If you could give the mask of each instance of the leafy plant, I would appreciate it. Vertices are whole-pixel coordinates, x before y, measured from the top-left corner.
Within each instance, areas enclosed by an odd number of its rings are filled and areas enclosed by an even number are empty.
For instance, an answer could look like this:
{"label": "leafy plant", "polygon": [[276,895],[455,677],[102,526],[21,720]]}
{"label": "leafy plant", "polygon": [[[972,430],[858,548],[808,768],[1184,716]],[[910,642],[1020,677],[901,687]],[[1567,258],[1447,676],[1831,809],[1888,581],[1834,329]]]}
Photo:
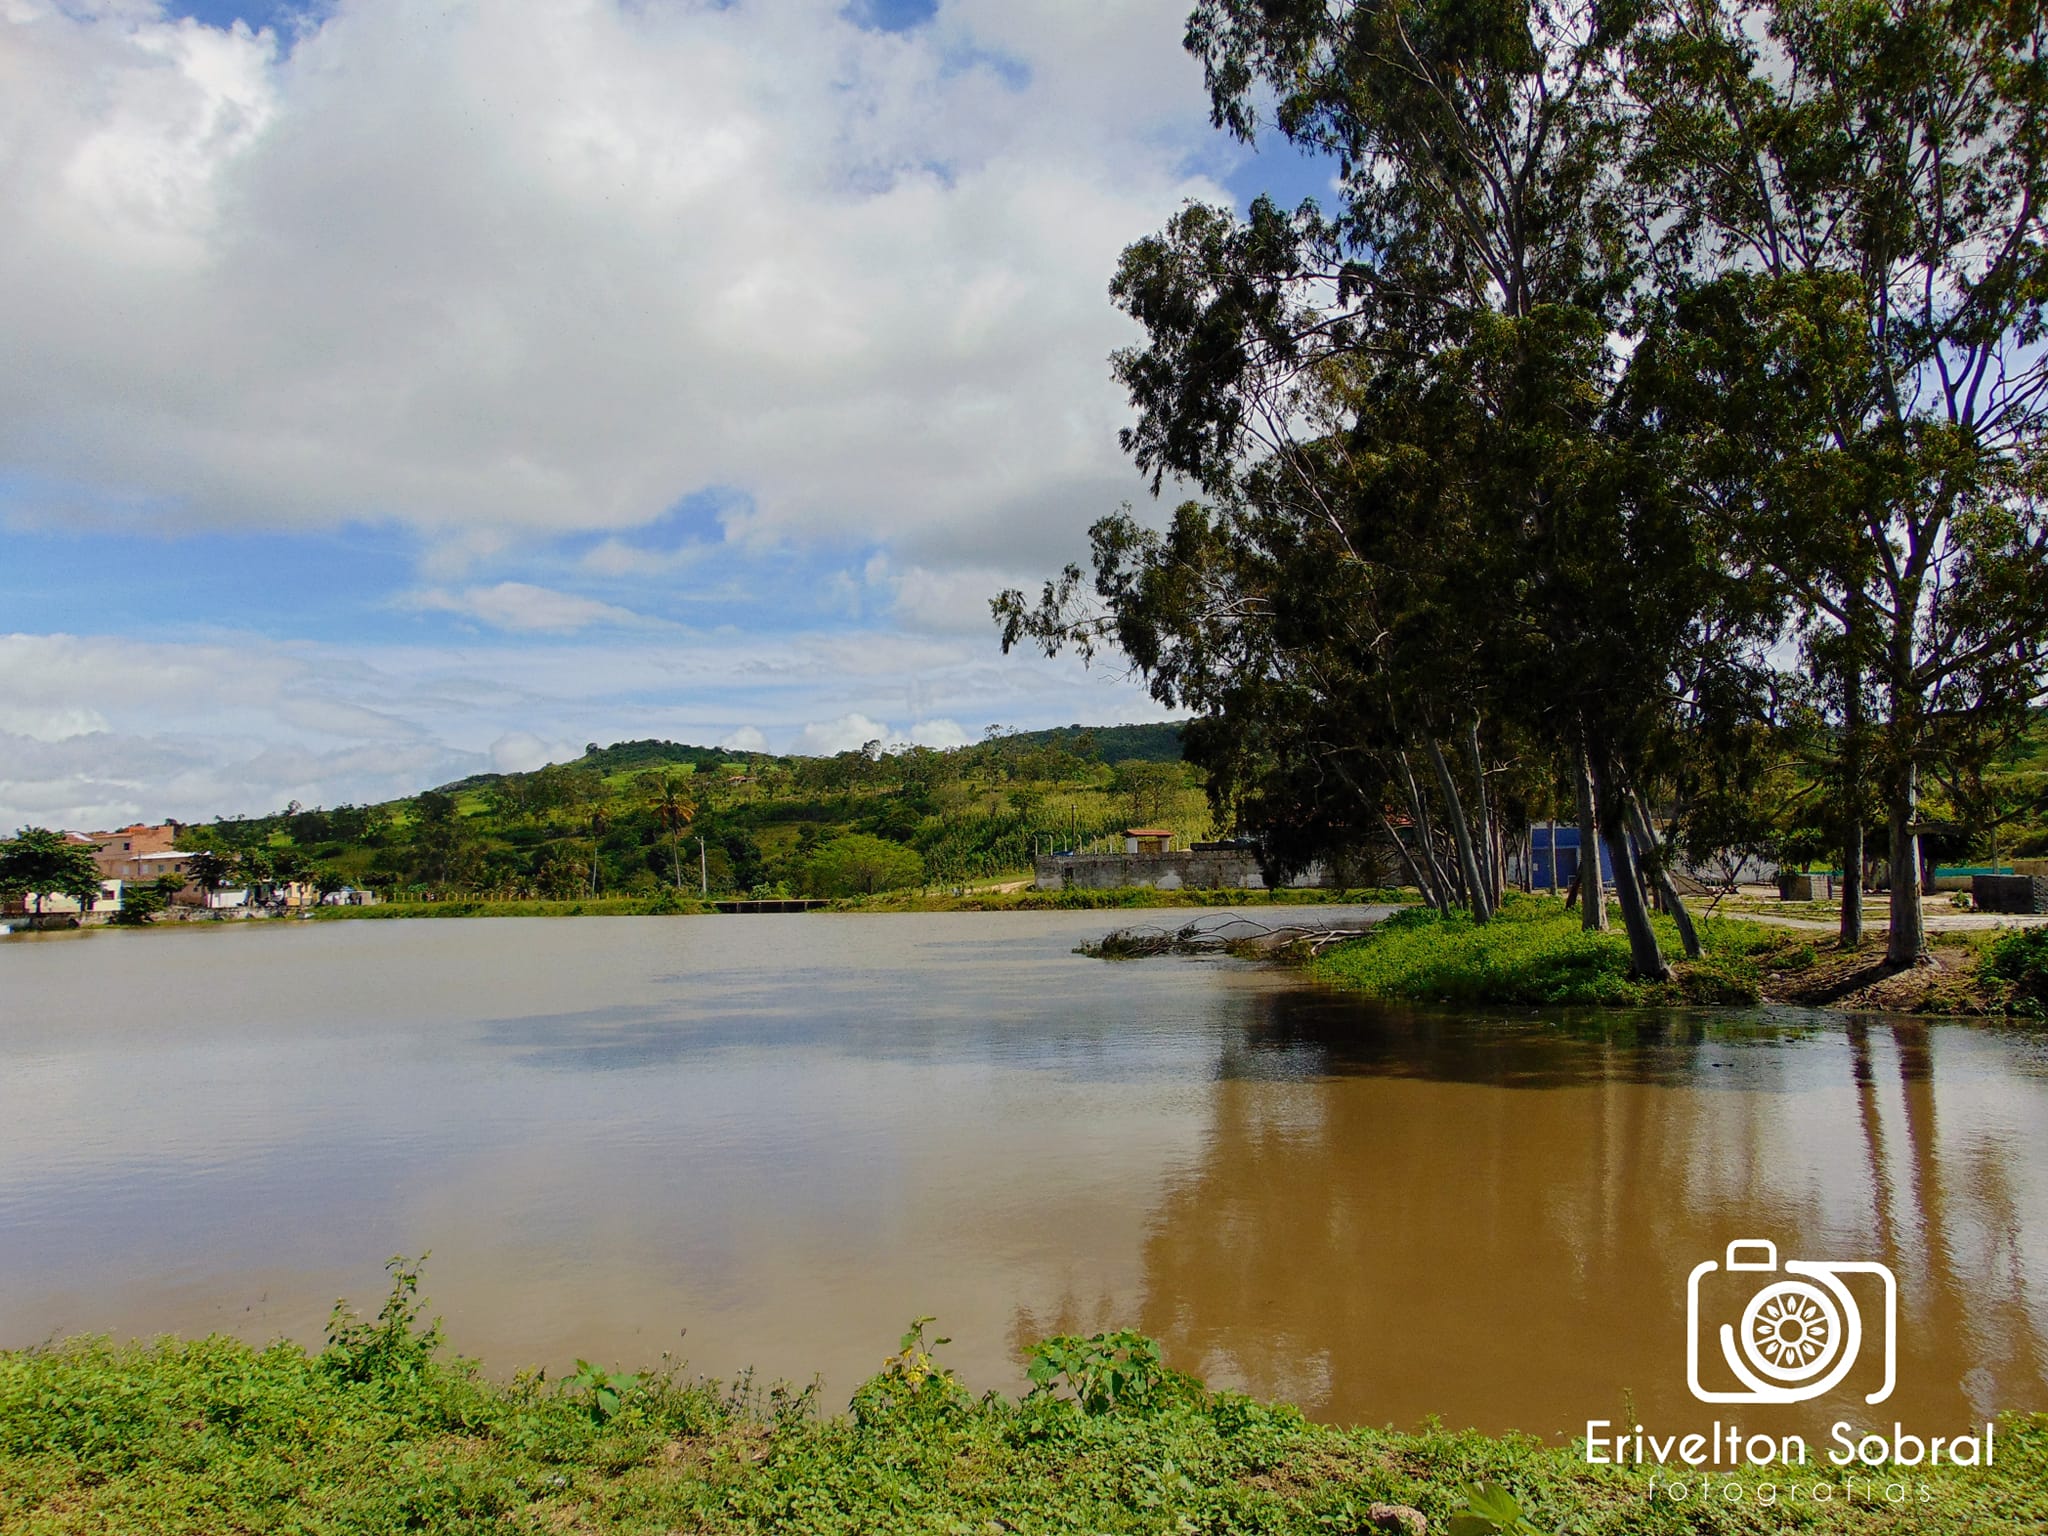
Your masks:
{"label": "leafy plant", "polygon": [[320,1359],[324,1368],[344,1381],[369,1382],[420,1374],[441,1346],[442,1332],[439,1318],[420,1325],[424,1304],[417,1297],[420,1276],[428,1255],[423,1253],[416,1261],[394,1255],[385,1266],[393,1282],[375,1321],[364,1322],[342,1301],[335,1302],[326,1331],[327,1346]]}
{"label": "leafy plant", "polygon": [[[901,1380],[915,1386],[933,1378],[951,1379],[951,1369],[938,1367],[927,1345],[924,1328],[937,1320],[934,1315],[922,1315],[914,1318],[900,1340],[897,1353],[884,1359],[883,1375]],[[931,1348],[950,1343],[951,1338],[940,1336],[928,1341]]]}
{"label": "leafy plant", "polygon": [[1163,1366],[1157,1341],[1134,1331],[1125,1330],[1086,1337],[1062,1335],[1044,1339],[1031,1348],[1027,1370],[1034,1396],[1054,1394],[1064,1386],[1085,1413],[1095,1415],[1123,1408],[1141,1408],[1153,1405],[1174,1375]]}
{"label": "leafy plant", "polygon": [[1984,973],[2007,985],[2016,1001],[2036,1011],[2048,1004],[2048,925],[2026,928],[2014,928],[2000,935],[1993,943],[1983,966]]}
{"label": "leafy plant", "polygon": [[1465,1506],[1451,1514],[1447,1528],[1448,1536],[1545,1536],[1544,1532],[1524,1515],[1517,1501],[1498,1483],[1483,1481],[1464,1486]]}
{"label": "leafy plant", "polygon": [[627,1397],[641,1385],[641,1377],[637,1374],[607,1371],[579,1357],[576,1372],[563,1383],[568,1390],[587,1392],[592,1417],[600,1423],[608,1422],[619,1412]]}

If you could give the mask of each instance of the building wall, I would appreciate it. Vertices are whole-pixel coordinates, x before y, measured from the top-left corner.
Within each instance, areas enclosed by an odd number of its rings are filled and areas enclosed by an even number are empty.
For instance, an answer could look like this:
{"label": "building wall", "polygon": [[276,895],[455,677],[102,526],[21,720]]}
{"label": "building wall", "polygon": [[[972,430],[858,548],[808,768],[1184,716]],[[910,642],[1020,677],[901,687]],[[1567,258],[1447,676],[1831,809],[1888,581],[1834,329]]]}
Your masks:
{"label": "building wall", "polygon": [[[1255,856],[1249,850],[1185,851],[1151,854],[1042,855],[1035,860],[1035,887],[1043,891],[1071,888],[1100,889],[1139,887],[1162,889],[1263,889],[1266,883]],[[1289,884],[1297,888],[1324,887],[1330,883],[1322,865],[1313,865]]]}
{"label": "building wall", "polygon": [[167,862],[165,856],[173,854],[179,824],[173,822],[158,825],[138,824],[114,831],[83,834],[84,839],[93,843],[95,861],[103,875],[115,879],[141,881],[171,870],[183,873],[183,857],[175,863]]}

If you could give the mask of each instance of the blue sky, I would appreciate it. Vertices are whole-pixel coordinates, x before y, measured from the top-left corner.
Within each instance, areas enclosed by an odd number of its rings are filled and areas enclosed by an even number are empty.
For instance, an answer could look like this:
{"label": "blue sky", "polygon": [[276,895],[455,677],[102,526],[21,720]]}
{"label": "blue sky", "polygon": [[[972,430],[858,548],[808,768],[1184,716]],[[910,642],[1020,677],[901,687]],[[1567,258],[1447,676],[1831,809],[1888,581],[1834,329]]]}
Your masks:
{"label": "blue sky", "polygon": [[202,815],[392,795],[480,768],[524,769],[593,741],[646,736],[827,752],[874,735],[946,744],[1004,725],[1156,718],[1159,710],[1121,670],[998,654],[985,601],[1082,554],[1088,522],[1145,490],[1114,444],[1126,414],[1105,358],[1133,335],[1104,292],[1117,252],[1192,198],[1243,204],[1263,189],[1290,203],[1328,189],[1330,167],[1231,144],[1208,127],[1198,67],[1178,49],[1185,0],[757,0],[555,4],[487,0],[431,13],[393,0],[339,0],[316,9],[206,1],[167,8],[25,0],[0,21],[0,67],[27,86],[0,102],[11,238],[0,254],[0,665],[0,826]]}

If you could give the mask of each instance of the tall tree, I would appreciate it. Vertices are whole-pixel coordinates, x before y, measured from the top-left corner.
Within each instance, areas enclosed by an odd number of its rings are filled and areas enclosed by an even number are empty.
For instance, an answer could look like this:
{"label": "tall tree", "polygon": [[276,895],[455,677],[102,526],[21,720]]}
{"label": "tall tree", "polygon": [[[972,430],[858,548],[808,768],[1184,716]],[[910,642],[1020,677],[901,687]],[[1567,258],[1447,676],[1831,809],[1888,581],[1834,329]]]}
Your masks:
{"label": "tall tree", "polygon": [[679,890],[684,886],[680,858],[680,840],[683,830],[694,820],[698,807],[683,778],[671,772],[662,774],[652,787],[652,804],[660,825],[667,832],[671,847],[674,887]]}
{"label": "tall tree", "polygon": [[214,894],[228,886],[235,876],[236,862],[233,857],[215,850],[205,849],[194,853],[187,866],[187,872],[192,882],[199,886],[202,894],[201,906],[209,906]]}
{"label": "tall tree", "polygon": [[[1247,219],[1196,206],[1126,253],[1111,293],[1147,330],[1147,344],[1116,359],[1140,418],[1123,441],[1159,490],[1170,476],[1208,497],[1154,544],[1113,520],[1095,530],[1096,591],[1112,614],[1151,616],[1116,635],[1164,691],[1247,725],[1235,773],[1259,761],[1264,783],[1333,812],[1406,805],[1416,877],[1485,914],[1498,885],[1482,752],[1463,751],[1486,717],[1509,717],[1566,745],[1616,853],[1618,895],[1638,973],[1665,972],[1626,833],[1627,801],[1653,740],[1734,626],[1705,622],[1723,566],[1631,386],[1625,346],[1639,272],[1624,182],[1626,12],[1570,0],[1474,7],[1455,0],[1203,0],[1189,21],[1188,46],[1204,63],[1217,122],[1248,139],[1267,126],[1340,164],[1338,211],[1254,204]],[[1080,577],[1074,567],[1031,610],[1015,592],[997,600],[1006,638],[1058,639]],[[1317,752],[1315,768],[1273,768],[1317,740],[1365,747],[1345,761]],[[1177,646],[1153,656],[1144,629],[1168,614]]]}
{"label": "tall tree", "polygon": [[88,911],[101,895],[102,879],[89,844],[74,842],[60,832],[40,827],[23,827],[13,839],[0,844],[0,895],[33,897],[35,918],[42,918],[44,897],[51,894],[66,896]]}
{"label": "tall tree", "polygon": [[[1654,10],[1633,80],[1644,123],[1641,185],[1664,190],[1644,211],[1672,280],[1722,285],[1748,302],[1744,330],[1782,340],[1769,362],[1804,382],[1812,406],[1803,442],[1781,447],[1770,465],[1776,494],[1758,497],[1750,547],[1794,587],[1820,637],[1808,652],[1825,663],[1842,706],[1844,863],[1859,861],[1861,781],[1874,775],[1890,833],[1890,961],[1909,965],[1925,951],[1919,855],[1922,782],[1954,724],[2040,695],[2048,662],[2048,523],[2042,516],[2040,443],[2048,392],[2043,306],[2048,299],[2048,17],[2039,6],[1948,0],[1669,0]],[[1715,357],[1715,369],[1755,345],[1742,337]]]}

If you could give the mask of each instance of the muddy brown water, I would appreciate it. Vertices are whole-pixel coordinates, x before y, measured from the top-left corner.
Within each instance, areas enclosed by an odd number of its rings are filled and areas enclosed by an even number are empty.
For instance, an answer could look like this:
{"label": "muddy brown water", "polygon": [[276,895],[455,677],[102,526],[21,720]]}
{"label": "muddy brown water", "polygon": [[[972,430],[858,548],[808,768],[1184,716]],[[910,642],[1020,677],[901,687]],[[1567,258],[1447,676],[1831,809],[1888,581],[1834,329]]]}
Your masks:
{"label": "muddy brown water", "polygon": [[[432,1250],[424,1288],[456,1348],[497,1372],[585,1357],[642,1368],[670,1353],[696,1371],[823,1379],[829,1404],[877,1366],[910,1316],[937,1313],[948,1359],[972,1387],[1019,1389],[1024,1345],[1047,1333],[1133,1327],[1160,1337],[1172,1365],[1336,1420],[1575,1433],[1624,1407],[1659,1432],[1725,1422],[1822,1441],[1836,1418],[1950,1435],[1991,1412],[2048,1408],[2048,1039],[2012,1030],[1813,1014],[1469,1015],[1378,1009],[1230,959],[1094,962],[1071,952],[1115,916],[1053,913],[269,924],[0,941],[0,1347],[82,1332],[319,1336],[337,1295],[375,1310],[387,1255]],[[1687,1389],[1688,1278],[1739,1238],[1773,1241],[1781,1259],[1884,1263],[1897,1276],[1896,1391],[1869,1408],[1882,1317],[1868,1291],[1859,1367],[1829,1396],[1793,1407],[1703,1405]],[[1771,1275],[1714,1272],[1700,1305],[1707,1343]]]}

